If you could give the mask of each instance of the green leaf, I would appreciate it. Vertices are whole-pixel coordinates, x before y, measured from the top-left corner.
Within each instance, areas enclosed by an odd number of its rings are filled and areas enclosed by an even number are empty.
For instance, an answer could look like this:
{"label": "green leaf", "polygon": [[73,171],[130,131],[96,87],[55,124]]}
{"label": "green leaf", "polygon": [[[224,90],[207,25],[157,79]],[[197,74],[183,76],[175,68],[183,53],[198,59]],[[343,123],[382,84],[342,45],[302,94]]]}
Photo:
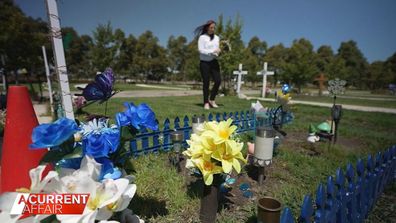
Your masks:
{"label": "green leaf", "polygon": [[121,130],[121,140],[124,141],[129,141],[135,138],[136,134],[137,134],[137,130],[135,128],[128,126],[122,126],[120,132]]}
{"label": "green leaf", "polygon": [[68,152],[61,149],[54,149],[49,151],[43,156],[43,157],[40,162],[40,164],[44,164],[54,162],[56,162],[60,160],[65,156],[69,153]]}

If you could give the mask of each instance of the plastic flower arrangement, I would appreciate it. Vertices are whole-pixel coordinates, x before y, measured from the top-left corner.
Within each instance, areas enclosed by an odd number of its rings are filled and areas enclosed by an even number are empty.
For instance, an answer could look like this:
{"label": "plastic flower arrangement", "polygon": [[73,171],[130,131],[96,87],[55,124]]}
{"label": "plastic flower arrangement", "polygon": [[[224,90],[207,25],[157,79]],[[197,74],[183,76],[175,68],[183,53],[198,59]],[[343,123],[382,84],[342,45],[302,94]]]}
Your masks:
{"label": "plastic flower arrangement", "polygon": [[[30,188],[20,188],[18,192],[45,193],[81,193],[90,194],[87,204],[82,215],[56,215],[57,219],[62,222],[90,222],[105,221],[109,219],[124,222],[126,218],[140,220],[127,208],[136,191],[136,186],[134,182],[134,176],[127,174],[129,164],[128,159],[130,152],[124,145],[135,137],[139,130],[147,128],[154,130],[159,130],[155,115],[149,106],[143,103],[137,106],[132,103],[124,103],[126,108],[124,112],[116,113],[115,118],[115,124],[109,124],[109,119],[105,117],[97,118],[84,122],[62,118],[52,123],[40,125],[33,129],[31,149],[49,149],[43,158],[40,166],[30,171],[31,180],[32,184]],[[14,199],[0,198],[0,209],[4,211],[0,213],[0,221],[6,219],[16,223],[19,217],[9,215],[6,209],[1,208],[7,206],[4,202],[14,201]],[[101,100],[100,97],[94,97],[91,95],[103,95],[109,100],[111,93],[103,94],[95,90],[100,90],[100,86],[94,84],[98,89],[89,91],[93,100]],[[43,179],[42,175],[45,165],[51,163],[56,169],[49,172]],[[97,76],[96,81],[113,80],[102,75],[101,79]],[[42,219],[49,216],[34,216],[33,219]],[[5,196],[14,196],[15,192]],[[105,85],[108,90],[113,88]],[[110,76],[108,68],[106,75]]]}
{"label": "plastic flower arrangement", "polygon": [[232,125],[232,119],[228,119],[227,121],[215,122],[217,121],[207,122],[204,123],[202,131],[198,134],[192,134],[191,139],[187,141],[189,148],[182,153],[188,157],[186,167],[192,169],[198,169],[203,177],[205,185],[211,185],[213,182],[213,175],[218,174],[230,174],[233,168],[238,173],[240,173],[241,169],[240,161],[246,163],[246,161],[243,157],[241,152],[243,145],[232,138],[233,134],[237,128],[235,125]]}
{"label": "plastic flower arrangement", "polygon": [[290,92],[289,94],[290,90],[291,90],[289,85],[288,84],[284,84],[281,89],[277,93],[277,101],[282,105],[284,110],[288,110],[288,103],[289,103],[291,99]]}

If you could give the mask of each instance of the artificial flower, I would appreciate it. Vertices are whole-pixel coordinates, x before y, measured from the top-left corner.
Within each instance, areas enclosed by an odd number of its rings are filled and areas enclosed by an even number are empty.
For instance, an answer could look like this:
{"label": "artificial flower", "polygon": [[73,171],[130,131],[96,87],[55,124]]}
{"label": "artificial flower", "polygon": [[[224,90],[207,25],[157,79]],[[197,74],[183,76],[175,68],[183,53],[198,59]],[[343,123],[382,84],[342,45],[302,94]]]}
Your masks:
{"label": "artificial flower", "polygon": [[79,130],[75,121],[70,119],[62,118],[50,124],[42,124],[34,128],[32,134],[32,141],[33,143],[29,146],[32,148],[42,148],[55,147],[60,145],[67,140],[72,136]]}
{"label": "artificial flower", "polygon": [[80,125],[81,131],[79,132],[83,135],[82,140],[83,154],[90,155],[96,158],[99,157],[106,157],[117,150],[120,142],[119,140],[120,136],[120,130],[115,126],[108,127],[108,120],[102,118],[100,119],[95,119],[87,123],[83,123]]}
{"label": "artificial flower", "polygon": [[214,163],[209,160],[201,159],[195,159],[197,160],[193,161],[194,163],[202,173],[205,185],[211,185],[213,182],[213,176],[214,174],[218,174],[223,172],[222,167],[218,166]]}
{"label": "artificial flower", "polygon": [[219,144],[224,142],[229,139],[229,138],[234,132],[237,128],[237,126],[233,125],[232,124],[233,120],[232,119],[228,119],[227,121],[218,122],[214,121],[205,123],[204,128],[209,131],[201,134],[206,134],[212,136],[215,144]]}
{"label": "artificial flower", "polygon": [[230,173],[232,171],[232,167],[234,167],[235,171],[240,174],[241,168],[239,161],[240,160],[246,162],[242,155],[241,151],[243,146],[243,144],[242,143],[238,143],[232,140],[227,140],[217,151],[216,150],[212,156],[215,159],[221,162],[222,164],[223,171],[226,173]]}
{"label": "artificial flower", "polygon": [[211,185],[213,182],[213,175],[223,173],[229,174],[233,167],[238,173],[242,170],[239,161],[246,162],[241,153],[241,151],[243,144],[236,141],[231,137],[237,127],[232,125],[232,119],[228,119],[227,121],[218,122],[214,121],[208,123],[204,123],[203,131],[198,135],[193,133],[190,140],[186,140],[189,146],[183,154],[189,157],[186,162],[186,167],[191,169],[196,168],[201,172],[206,185]]}
{"label": "artificial flower", "polygon": [[117,125],[120,127],[122,126],[126,126],[131,125],[138,130],[139,130],[143,127],[144,128],[148,128],[152,130],[158,130],[158,125],[156,121],[154,112],[151,109],[147,104],[143,103],[138,106],[136,106],[132,103],[124,103],[124,106],[128,109],[122,113],[117,113],[116,116]]}

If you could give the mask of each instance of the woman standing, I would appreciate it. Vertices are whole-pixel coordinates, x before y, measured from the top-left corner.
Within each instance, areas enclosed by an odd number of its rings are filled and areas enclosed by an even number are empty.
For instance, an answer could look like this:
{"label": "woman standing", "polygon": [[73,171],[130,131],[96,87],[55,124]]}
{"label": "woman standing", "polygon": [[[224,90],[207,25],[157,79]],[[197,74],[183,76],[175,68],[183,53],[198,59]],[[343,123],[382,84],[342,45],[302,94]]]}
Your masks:
{"label": "woman standing", "polygon": [[[194,33],[198,41],[198,48],[200,55],[200,70],[203,82],[203,95],[204,109],[210,109],[210,107],[217,108],[218,106],[215,102],[215,98],[218,92],[219,87],[221,83],[220,68],[217,58],[221,52],[220,47],[220,41],[218,36],[214,34],[215,32],[215,27],[216,23],[212,20],[209,21],[195,29]],[[210,77],[214,80],[214,84],[209,96]]]}

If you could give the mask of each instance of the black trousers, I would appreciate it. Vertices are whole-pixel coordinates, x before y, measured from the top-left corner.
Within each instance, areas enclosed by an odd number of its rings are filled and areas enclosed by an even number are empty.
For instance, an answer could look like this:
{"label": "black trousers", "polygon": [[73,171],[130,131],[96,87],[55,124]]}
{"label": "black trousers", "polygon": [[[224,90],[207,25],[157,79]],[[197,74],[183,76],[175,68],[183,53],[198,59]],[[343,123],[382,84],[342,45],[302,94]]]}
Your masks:
{"label": "black trousers", "polygon": [[203,82],[203,99],[204,104],[209,102],[209,92],[210,78],[212,78],[214,82],[213,88],[212,89],[210,93],[210,101],[214,101],[219,89],[221,82],[220,67],[218,61],[215,59],[211,61],[200,61],[200,69]]}

